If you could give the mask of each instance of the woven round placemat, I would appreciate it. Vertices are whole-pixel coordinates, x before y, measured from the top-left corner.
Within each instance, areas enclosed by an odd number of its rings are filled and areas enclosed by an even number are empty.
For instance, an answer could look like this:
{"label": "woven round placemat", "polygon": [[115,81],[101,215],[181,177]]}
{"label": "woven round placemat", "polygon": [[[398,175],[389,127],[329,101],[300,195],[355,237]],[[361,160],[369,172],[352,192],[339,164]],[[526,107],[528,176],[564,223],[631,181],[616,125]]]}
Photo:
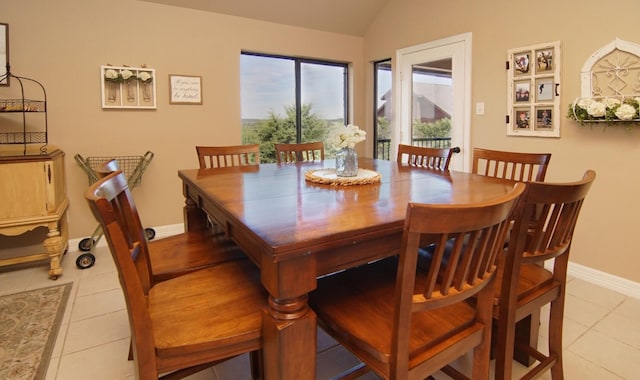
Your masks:
{"label": "woven round placemat", "polygon": [[349,177],[340,177],[336,175],[335,169],[329,168],[331,169],[326,169],[308,170],[305,174],[305,179],[311,182],[336,186],[342,186],[359,185],[377,183],[381,181],[381,175],[375,171],[359,168],[357,176]]}

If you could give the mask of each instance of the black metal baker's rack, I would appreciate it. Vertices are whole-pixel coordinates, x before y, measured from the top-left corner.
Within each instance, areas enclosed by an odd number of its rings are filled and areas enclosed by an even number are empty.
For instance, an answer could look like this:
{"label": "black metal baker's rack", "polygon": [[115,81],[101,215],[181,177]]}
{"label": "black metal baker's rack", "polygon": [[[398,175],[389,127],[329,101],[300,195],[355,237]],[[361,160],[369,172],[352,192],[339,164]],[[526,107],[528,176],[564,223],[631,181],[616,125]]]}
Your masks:
{"label": "black metal baker's rack", "polygon": [[[23,145],[22,155],[27,155],[27,145],[34,144],[41,144],[39,151],[40,154],[46,154],[48,141],[47,100],[46,91],[43,85],[35,79],[16,75],[11,72],[9,64],[6,64],[6,74],[0,75],[0,83],[6,81],[7,86],[11,86],[11,79],[19,82],[20,97],[0,98],[0,145],[8,144],[13,145]],[[25,97],[25,86],[42,90],[42,99],[33,99]],[[19,119],[13,120],[1,116],[5,113],[21,114],[21,129]],[[43,117],[39,120],[31,120],[31,113],[42,113]]]}

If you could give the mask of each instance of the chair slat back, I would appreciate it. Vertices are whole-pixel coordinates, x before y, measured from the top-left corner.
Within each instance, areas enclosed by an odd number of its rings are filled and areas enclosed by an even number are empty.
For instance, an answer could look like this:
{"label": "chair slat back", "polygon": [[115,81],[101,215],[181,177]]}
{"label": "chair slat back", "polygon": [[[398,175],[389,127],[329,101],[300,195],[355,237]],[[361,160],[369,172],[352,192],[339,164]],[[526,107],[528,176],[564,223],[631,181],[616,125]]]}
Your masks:
{"label": "chair slat back", "polygon": [[[498,254],[502,252],[509,225],[509,217],[518,198],[524,189],[524,184],[518,183],[509,193],[491,202],[465,205],[447,205],[443,204],[431,205],[410,203],[407,209],[398,275],[403,296],[397,298],[396,310],[410,310],[414,312],[442,307],[473,296],[487,285],[494,276]],[[418,279],[427,279],[422,283],[415,283],[418,249],[426,237],[434,242],[434,251],[431,263],[428,267],[419,269]],[[413,291],[421,288],[420,297]]]}
{"label": "chair slat back", "polygon": [[[113,254],[128,252],[130,261],[135,265],[145,295],[152,285],[150,264],[146,237],[134,200],[123,172],[119,170],[105,176],[89,187],[85,194],[94,215],[102,227]],[[124,260],[120,257],[114,257],[115,265],[120,265]]]}
{"label": "chair slat back", "polygon": [[[518,234],[514,237],[523,245],[509,244],[517,251],[517,255],[522,257],[523,262],[538,262],[564,255],[568,256],[574,230],[585,198],[595,178],[595,171],[588,170],[580,181],[568,183],[554,183],[532,182],[528,184],[521,200],[514,229]],[[532,221],[526,224],[522,223],[524,219]]]}
{"label": "chair slat back", "polygon": [[[453,153],[453,149],[449,148],[434,148],[414,146],[399,144],[398,147],[397,162],[401,163],[405,162],[414,166],[418,166],[435,169],[448,170],[449,168],[451,157]],[[406,156],[407,160],[405,161],[404,160]]]}
{"label": "chair slat back", "polygon": [[[539,361],[521,378],[530,378],[542,371],[550,369],[554,377],[562,378],[562,340],[567,271],[573,234],[579,214],[587,194],[595,178],[595,172],[588,170],[580,181],[565,183],[529,182],[514,212],[512,232],[509,240],[507,252],[499,268],[501,281],[496,292],[494,315],[496,329],[494,353],[496,358],[495,369],[496,379],[511,379],[513,374],[514,343],[516,339],[516,323],[526,316],[536,313],[545,305],[550,304],[547,331],[549,340],[545,353],[538,351],[534,344],[527,347],[526,341],[523,349]],[[540,267],[543,261],[554,258],[552,268]]]}
{"label": "chair slat back", "polygon": [[156,358],[150,317],[148,313],[146,297],[151,285],[151,272],[144,230],[141,223],[124,174],[120,171],[116,171],[100,179],[88,188],[85,194],[87,200],[94,215],[101,225],[119,274],[119,278],[124,294],[132,330],[132,342],[138,354],[137,360],[151,363],[151,368],[155,368]]}
{"label": "chair slat back", "polygon": [[544,181],[549,162],[551,158],[551,153],[531,153],[500,151],[478,148],[474,148],[473,153],[473,157],[472,172],[478,174],[487,176],[524,182],[537,181]]}
{"label": "chair slat back", "polygon": [[257,165],[260,163],[259,143],[249,145],[225,146],[196,146],[200,169],[212,168],[216,168],[236,166]]}
{"label": "chair slat back", "polygon": [[314,142],[295,144],[287,144],[283,143],[274,145],[277,163],[288,163],[302,161],[309,161],[324,160],[325,156],[324,147],[324,143],[320,141]]}

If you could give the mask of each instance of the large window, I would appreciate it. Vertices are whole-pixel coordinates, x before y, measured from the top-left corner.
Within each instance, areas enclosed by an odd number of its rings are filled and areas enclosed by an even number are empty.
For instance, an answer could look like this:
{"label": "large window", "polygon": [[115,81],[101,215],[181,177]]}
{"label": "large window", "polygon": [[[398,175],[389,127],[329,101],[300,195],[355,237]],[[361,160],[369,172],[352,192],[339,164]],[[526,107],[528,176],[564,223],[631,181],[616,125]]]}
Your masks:
{"label": "large window", "polygon": [[331,126],[346,124],[347,118],[348,71],[347,64],[305,59],[249,53],[241,53],[241,108],[243,144],[260,144],[261,162],[275,162],[274,143],[295,143],[317,141],[324,141]]}

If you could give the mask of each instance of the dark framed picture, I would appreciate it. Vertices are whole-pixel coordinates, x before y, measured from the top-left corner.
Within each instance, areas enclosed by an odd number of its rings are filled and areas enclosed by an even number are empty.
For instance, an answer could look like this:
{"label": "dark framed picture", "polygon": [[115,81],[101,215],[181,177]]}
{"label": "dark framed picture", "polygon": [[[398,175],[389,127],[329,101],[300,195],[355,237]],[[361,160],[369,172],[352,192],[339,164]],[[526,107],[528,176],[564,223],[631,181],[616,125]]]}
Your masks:
{"label": "dark framed picture", "polygon": [[9,86],[9,79],[7,75],[7,66],[9,62],[9,37],[8,24],[4,23],[0,23],[0,85],[5,86]]}
{"label": "dark framed picture", "polygon": [[535,92],[537,101],[549,101],[553,100],[553,78],[544,78],[536,80],[536,87]]}
{"label": "dark framed picture", "polygon": [[531,82],[528,81],[524,82],[515,82],[515,101],[518,102],[529,102],[530,100],[530,83]]}
{"label": "dark framed picture", "polygon": [[525,75],[529,74],[530,70],[530,56],[528,52],[524,53],[514,54],[514,66],[516,75]]}
{"label": "dark framed picture", "polygon": [[537,73],[542,72],[547,72],[553,70],[553,49],[544,49],[542,50],[537,50],[535,54],[536,54],[536,61],[535,65]]}
{"label": "dark framed picture", "polygon": [[536,108],[536,115],[535,130],[548,130],[553,128],[553,108]]}
{"label": "dark framed picture", "polygon": [[530,125],[530,112],[527,108],[526,110],[522,109],[524,110],[517,110],[515,111],[516,121],[514,124],[516,129],[520,130],[525,129],[529,129]]}

